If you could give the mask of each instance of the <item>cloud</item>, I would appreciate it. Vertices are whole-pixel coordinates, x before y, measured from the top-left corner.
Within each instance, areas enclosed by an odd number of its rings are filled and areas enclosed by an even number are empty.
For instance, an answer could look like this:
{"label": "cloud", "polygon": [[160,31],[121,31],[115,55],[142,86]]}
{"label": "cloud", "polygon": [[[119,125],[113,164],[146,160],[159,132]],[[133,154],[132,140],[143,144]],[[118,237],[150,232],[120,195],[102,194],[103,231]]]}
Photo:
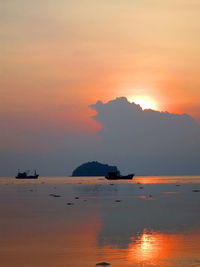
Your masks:
{"label": "cloud", "polygon": [[98,154],[101,159],[105,161],[114,163],[121,167],[122,171],[134,171],[138,174],[152,175],[161,174],[200,174],[200,166],[199,162],[200,156],[200,125],[190,116],[186,114],[174,114],[166,112],[160,112],[152,110],[144,110],[138,105],[129,102],[125,97],[121,97],[106,103],[99,101],[95,104],[90,106],[98,112],[93,118],[97,121],[102,124],[103,128],[99,133],[101,143],[98,149]]}

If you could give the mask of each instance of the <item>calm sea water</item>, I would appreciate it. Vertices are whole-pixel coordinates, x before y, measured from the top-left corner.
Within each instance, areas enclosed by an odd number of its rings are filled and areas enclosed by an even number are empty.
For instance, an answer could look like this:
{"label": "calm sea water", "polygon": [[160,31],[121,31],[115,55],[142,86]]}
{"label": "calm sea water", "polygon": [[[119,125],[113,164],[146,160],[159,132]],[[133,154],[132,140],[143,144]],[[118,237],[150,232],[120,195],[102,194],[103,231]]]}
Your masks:
{"label": "calm sea water", "polygon": [[94,266],[100,262],[107,262],[116,267],[147,266],[178,266],[183,267],[200,266],[200,191],[200,176],[181,176],[177,177],[137,177],[131,181],[108,181],[101,177],[82,178],[68,177],[43,177],[36,180],[19,180],[7,177],[0,179],[0,266],[11,267],[26,266],[58,267],[63,266],[85,267]]}

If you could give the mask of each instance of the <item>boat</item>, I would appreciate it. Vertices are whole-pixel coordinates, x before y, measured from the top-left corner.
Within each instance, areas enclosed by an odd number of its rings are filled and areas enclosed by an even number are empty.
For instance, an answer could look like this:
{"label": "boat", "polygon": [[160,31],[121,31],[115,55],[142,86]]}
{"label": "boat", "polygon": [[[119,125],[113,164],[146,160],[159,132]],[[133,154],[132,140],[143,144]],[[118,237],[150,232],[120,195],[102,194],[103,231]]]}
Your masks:
{"label": "boat", "polygon": [[117,172],[110,172],[104,177],[109,180],[114,180],[123,179],[121,180],[126,179],[124,180],[128,179],[132,179],[134,176],[134,174],[130,174],[123,176],[121,175]]}
{"label": "boat", "polygon": [[18,173],[16,177],[14,178],[19,179],[38,179],[39,175],[40,174],[37,174],[36,170],[35,170],[33,175],[29,175],[29,171],[22,172],[18,171]]}

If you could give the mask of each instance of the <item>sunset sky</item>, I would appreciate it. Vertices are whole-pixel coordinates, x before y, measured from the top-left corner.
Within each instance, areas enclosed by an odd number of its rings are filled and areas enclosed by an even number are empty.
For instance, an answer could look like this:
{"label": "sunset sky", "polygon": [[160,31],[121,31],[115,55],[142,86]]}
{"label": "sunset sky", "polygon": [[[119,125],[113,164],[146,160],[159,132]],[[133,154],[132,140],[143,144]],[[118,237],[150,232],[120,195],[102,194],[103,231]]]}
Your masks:
{"label": "sunset sky", "polygon": [[170,0],[166,1],[154,0],[58,0],[34,0],[0,0],[1,20],[0,38],[1,56],[0,99],[0,151],[20,151],[27,148],[31,149],[43,145],[48,149],[54,141],[41,142],[40,137],[50,133],[59,138],[66,135],[72,136],[82,134],[89,135],[100,130],[102,126],[90,117],[96,112],[88,107],[100,100],[104,102],[123,96],[132,102],[141,103],[147,101],[152,109],[180,114],[187,113],[200,123],[200,55],[199,51],[200,43],[200,2],[196,0]]}

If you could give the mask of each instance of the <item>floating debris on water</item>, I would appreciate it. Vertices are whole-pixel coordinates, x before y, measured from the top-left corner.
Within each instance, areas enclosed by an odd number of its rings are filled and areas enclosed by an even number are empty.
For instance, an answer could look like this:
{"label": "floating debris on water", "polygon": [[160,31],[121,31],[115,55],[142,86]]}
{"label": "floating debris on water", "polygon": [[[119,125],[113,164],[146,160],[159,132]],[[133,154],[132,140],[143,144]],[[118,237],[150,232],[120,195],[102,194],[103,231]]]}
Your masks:
{"label": "floating debris on water", "polygon": [[95,264],[98,266],[108,266],[112,264],[105,262],[101,262],[99,263]]}
{"label": "floating debris on water", "polygon": [[49,196],[56,197],[62,197],[60,195],[54,194],[49,194]]}

